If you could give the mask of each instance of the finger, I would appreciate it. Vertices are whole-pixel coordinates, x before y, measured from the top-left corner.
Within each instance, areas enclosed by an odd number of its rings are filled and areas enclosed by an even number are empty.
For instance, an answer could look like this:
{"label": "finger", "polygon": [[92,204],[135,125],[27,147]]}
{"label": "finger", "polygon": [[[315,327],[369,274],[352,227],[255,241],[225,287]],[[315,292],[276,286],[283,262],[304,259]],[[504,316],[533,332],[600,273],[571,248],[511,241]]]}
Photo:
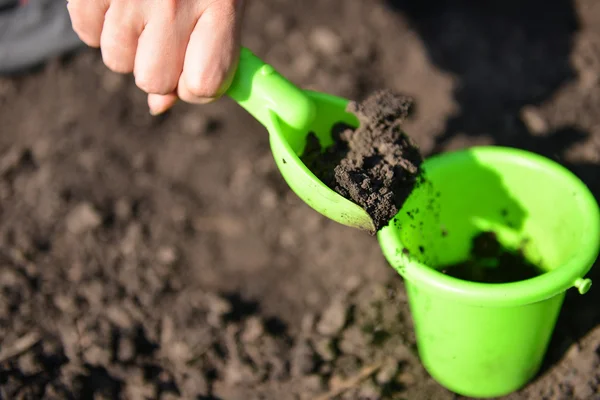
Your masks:
{"label": "finger", "polygon": [[100,42],[101,34],[103,27],[105,14],[108,8],[109,2],[105,0],[70,0],[67,5],[73,29],[84,43],[91,47],[100,47]]}
{"label": "finger", "polygon": [[144,28],[144,21],[143,14],[128,1],[114,1],[108,10],[105,15],[104,24],[101,36],[101,48],[103,60],[106,66],[115,72],[122,73],[129,73],[133,71],[134,67],[136,53],[139,37]]}
{"label": "finger", "polygon": [[192,14],[184,9],[165,9],[165,7],[175,7],[177,2],[162,2],[166,5],[158,8],[154,14],[148,17],[149,21],[138,40],[138,48],[136,56],[134,73],[137,86],[147,93],[166,95],[171,93],[176,89],[182,70],[187,42],[195,22]]}
{"label": "finger", "polygon": [[202,14],[190,38],[185,57],[183,73],[178,86],[178,94],[181,99],[187,102],[200,104],[209,102],[217,98],[227,90],[235,71],[239,54],[241,22],[243,10],[243,1],[227,0],[228,1],[215,3]]}
{"label": "finger", "polygon": [[150,94],[148,96],[148,104],[151,114],[155,116],[161,114],[165,112],[169,109],[176,103],[178,98],[175,92],[166,95]]}

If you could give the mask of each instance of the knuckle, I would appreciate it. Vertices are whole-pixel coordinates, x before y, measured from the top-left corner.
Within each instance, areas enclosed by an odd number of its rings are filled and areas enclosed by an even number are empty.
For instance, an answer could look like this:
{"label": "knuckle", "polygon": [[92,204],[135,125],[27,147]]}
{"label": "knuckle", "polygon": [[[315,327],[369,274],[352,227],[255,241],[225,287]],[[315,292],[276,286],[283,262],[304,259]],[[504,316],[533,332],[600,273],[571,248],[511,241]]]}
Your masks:
{"label": "knuckle", "polygon": [[109,69],[114,72],[118,73],[125,74],[132,72],[132,66],[128,65],[125,63],[109,58],[110,59],[105,59],[104,62],[108,69]]}
{"label": "knuckle", "polygon": [[181,8],[181,0],[165,0],[162,4],[161,10],[162,18],[169,22],[175,22],[177,18],[178,12]]}
{"label": "knuckle", "polygon": [[114,72],[121,73],[130,73],[132,70],[132,65],[128,62],[126,58],[120,56],[118,52],[111,51],[111,49],[109,48],[102,47],[102,55],[103,61],[107,68]]}
{"label": "knuckle", "polygon": [[189,92],[194,96],[198,98],[211,98],[218,97],[224,78],[223,74],[218,74],[210,76],[203,76],[203,74],[199,74],[198,76],[186,80],[186,85]]}
{"label": "knuckle", "polygon": [[75,31],[82,42],[86,44],[87,46],[95,48],[99,48],[100,46],[100,41],[97,35],[93,35],[83,32],[78,32],[76,29]]}
{"label": "knuckle", "polygon": [[157,75],[150,72],[145,71],[137,72],[136,70],[135,77],[135,82],[138,87],[145,92],[149,94],[154,94],[165,95],[171,93],[174,89],[174,85],[169,82],[162,79]]}
{"label": "knuckle", "polygon": [[72,20],[72,28],[79,38],[83,42],[87,45],[93,47],[100,47],[100,35],[91,31],[87,29],[85,25],[81,24],[76,20]]}

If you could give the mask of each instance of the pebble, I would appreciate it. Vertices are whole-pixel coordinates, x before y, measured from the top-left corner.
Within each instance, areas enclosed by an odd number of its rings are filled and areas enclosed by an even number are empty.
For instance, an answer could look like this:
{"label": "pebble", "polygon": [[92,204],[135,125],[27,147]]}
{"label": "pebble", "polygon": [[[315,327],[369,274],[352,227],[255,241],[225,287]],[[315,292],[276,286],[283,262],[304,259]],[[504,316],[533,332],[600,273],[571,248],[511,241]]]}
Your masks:
{"label": "pebble", "polygon": [[100,346],[96,345],[92,345],[84,351],[83,356],[84,361],[94,366],[104,366],[110,364],[110,355],[108,350]]}
{"label": "pebble", "polygon": [[211,325],[216,327],[221,326],[221,317],[231,311],[232,305],[225,299],[215,294],[209,293],[205,297],[209,311],[209,315],[207,317],[207,321]]}
{"label": "pebble", "polygon": [[303,52],[296,56],[293,61],[292,68],[294,69],[295,73],[302,77],[306,77],[314,71],[317,66],[318,62],[315,56],[308,52]]}
{"label": "pebble", "polygon": [[133,324],[132,319],[125,309],[115,305],[113,305],[108,307],[106,311],[106,315],[111,322],[121,329],[125,330],[131,328]]}
{"label": "pebble", "polygon": [[207,117],[197,112],[197,111],[190,112],[184,115],[181,119],[181,132],[187,135],[192,136],[198,136],[206,133],[207,127],[209,122]]}
{"label": "pebble", "polygon": [[398,363],[393,360],[387,360],[382,366],[377,373],[375,379],[378,384],[384,385],[392,381],[396,375],[398,371]]}
{"label": "pebble", "polygon": [[69,231],[74,234],[81,234],[91,230],[99,226],[102,222],[102,218],[100,214],[90,203],[84,202],[74,207],[66,217],[66,226]]}
{"label": "pebble", "polygon": [[27,352],[19,357],[18,361],[19,369],[26,375],[34,375],[42,371],[42,367],[37,361],[35,356],[33,352]]}
{"label": "pebble", "polygon": [[341,298],[335,298],[325,310],[322,315],[317,326],[317,332],[322,335],[327,336],[335,336],[342,330],[346,322],[347,316],[347,305],[343,302]]}
{"label": "pebble", "polygon": [[416,377],[411,373],[407,371],[406,371],[404,372],[403,372],[398,376],[397,381],[404,386],[409,386],[413,385],[416,381]]}
{"label": "pebble", "polygon": [[165,246],[158,249],[157,258],[159,262],[163,265],[169,266],[173,265],[177,261],[178,257],[176,249],[172,247]]}
{"label": "pebble", "polygon": [[327,338],[318,339],[313,341],[314,348],[317,353],[322,359],[326,361],[330,361],[334,360],[335,356],[335,351],[332,339]]}
{"label": "pebble", "polygon": [[277,207],[278,199],[277,193],[272,189],[270,188],[264,188],[260,195],[260,200],[261,206],[265,208],[265,209],[272,210],[276,208]]}
{"label": "pebble", "polygon": [[243,331],[241,335],[241,340],[245,343],[253,343],[257,341],[264,333],[264,327],[262,322],[260,318],[253,316],[246,320],[245,325]]}
{"label": "pebble", "polygon": [[340,53],[342,49],[343,45],[342,41],[339,35],[334,32],[328,28],[320,27],[313,30],[310,35],[310,42],[315,49],[325,54],[330,55],[335,55]]}
{"label": "pebble", "polygon": [[541,114],[535,107],[531,106],[526,106],[521,109],[521,118],[523,122],[529,130],[533,135],[542,135],[548,131],[548,123]]}

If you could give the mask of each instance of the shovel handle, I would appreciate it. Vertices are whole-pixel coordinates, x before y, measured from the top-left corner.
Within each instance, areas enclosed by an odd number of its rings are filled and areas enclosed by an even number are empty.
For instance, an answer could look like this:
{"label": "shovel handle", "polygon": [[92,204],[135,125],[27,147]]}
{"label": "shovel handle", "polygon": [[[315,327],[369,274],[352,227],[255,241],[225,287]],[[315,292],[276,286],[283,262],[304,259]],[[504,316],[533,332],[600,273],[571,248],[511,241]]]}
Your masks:
{"label": "shovel handle", "polygon": [[308,128],[315,116],[315,106],[305,93],[277,72],[271,65],[267,64],[257,57],[248,48],[242,48],[235,76],[226,94],[234,100],[251,114],[263,125],[269,130],[272,125],[273,113],[291,127],[297,130],[304,130]]}

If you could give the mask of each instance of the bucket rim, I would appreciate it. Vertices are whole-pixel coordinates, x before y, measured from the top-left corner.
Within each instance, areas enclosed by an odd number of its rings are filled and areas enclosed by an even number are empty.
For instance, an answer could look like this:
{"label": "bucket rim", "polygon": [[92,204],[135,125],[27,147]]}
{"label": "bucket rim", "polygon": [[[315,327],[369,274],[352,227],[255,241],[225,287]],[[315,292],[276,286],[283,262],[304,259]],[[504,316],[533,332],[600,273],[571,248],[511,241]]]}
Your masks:
{"label": "bucket rim", "polygon": [[[410,283],[419,287],[426,287],[440,294],[483,305],[494,306],[517,306],[542,301],[564,292],[573,286],[589,288],[591,281],[583,278],[594,264],[600,250],[600,209],[594,196],[588,187],[571,171],[558,163],[536,153],[520,149],[500,146],[477,146],[443,153],[428,158],[423,165],[424,171],[435,169],[461,160],[467,157],[508,160],[526,166],[544,170],[567,182],[578,195],[575,200],[579,211],[586,216],[586,226],[582,229],[589,233],[582,236],[572,257],[560,267],[533,278],[516,282],[496,284],[482,283],[463,280],[446,275],[402,252],[402,243],[394,233],[395,228],[390,224],[378,232],[377,237],[383,253],[389,264]],[[580,288],[581,294],[585,292]]]}

